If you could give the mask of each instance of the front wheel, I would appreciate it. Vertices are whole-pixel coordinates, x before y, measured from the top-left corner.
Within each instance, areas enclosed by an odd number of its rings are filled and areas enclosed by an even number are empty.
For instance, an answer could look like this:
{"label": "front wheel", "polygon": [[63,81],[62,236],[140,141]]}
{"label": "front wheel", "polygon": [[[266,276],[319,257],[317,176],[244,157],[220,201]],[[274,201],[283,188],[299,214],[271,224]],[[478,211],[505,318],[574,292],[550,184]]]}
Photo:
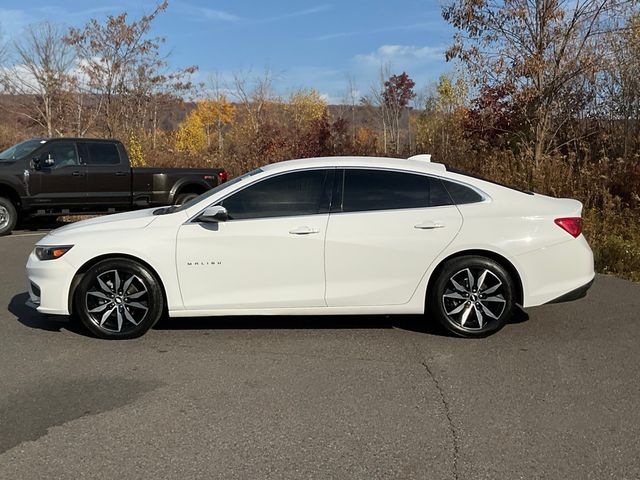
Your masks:
{"label": "front wheel", "polygon": [[0,236],[4,236],[10,234],[15,227],[17,220],[17,211],[15,205],[8,199],[0,196]]}
{"label": "front wheel", "polygon": [[80,280],[74,296],[74,312],[90,332],[98,337],[106,339],[127,339],[139,337],[148,331],[160,318],[164,310],[164,301],[160,283],[146,267],[127,259],[104,260],[91,268]]}
{"label": "front wheel", "polygon": [[465,337],[483,337],[495,332],[504,326],[513,313],[515,302],[513,283],[508,273],[500,264],[489,258],[477,256],[462,256],[450,260],[443,265],[438,276],[429,293],[427,309],[450,333]]}

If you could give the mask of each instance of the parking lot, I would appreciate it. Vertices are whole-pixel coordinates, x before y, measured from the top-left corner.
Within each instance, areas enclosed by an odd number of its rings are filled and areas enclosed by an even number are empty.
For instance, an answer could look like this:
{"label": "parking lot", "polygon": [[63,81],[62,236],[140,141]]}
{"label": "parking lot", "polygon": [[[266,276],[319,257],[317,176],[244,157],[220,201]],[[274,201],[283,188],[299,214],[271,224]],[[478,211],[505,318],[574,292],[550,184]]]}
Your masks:
{"label": "parking lot", "polygon": [[599,275],[587,298],[576,302],[532,308],[491,338],[472,341],[448,337],[419,317],[218,318],[165,320],[141,339],[116,343],[89,338],[65,320],[47,318],[26,307],[24,265],[29,252],[46,231],[18,231],[0,240],[0,479],[57,478],[189,478],[484,479],[548,478],[553,479],[640,479],[640,313],[640,285]]}

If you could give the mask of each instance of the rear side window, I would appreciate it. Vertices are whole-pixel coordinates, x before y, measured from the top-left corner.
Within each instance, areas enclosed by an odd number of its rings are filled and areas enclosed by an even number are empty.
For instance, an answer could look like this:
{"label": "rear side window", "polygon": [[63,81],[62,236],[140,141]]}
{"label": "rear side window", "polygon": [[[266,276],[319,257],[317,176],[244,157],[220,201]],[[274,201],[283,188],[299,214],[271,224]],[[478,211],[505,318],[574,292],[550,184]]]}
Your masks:
{"label": "rear side window", "polygon": [[444,180],[442,182],[445,186],[454,203],[458,205],[482,202],[484,199],[478,192],[471,188],[457,183]]}
{"label": "rear side window", "polygon": [[349,212],[417,208],[450,205],[451,201],[446,191],[439,180],[424,175],[380,170],[348,169],[344,171],[342,212]]}
{"label": "rear side window", "polygon": [[120,163],[120,158],[116,145],[111,143],[86,143],[85,146],[87,153],[85,163],[89,165],[115,165]]}
{"label": "rear side window", "polygon": [[313,170],[309,171],[294,172],[265,179],[238,192],[223,200],[221,204],[227,209],[230,219],[236,220],[275,217],[311,215],[328,212],[329,199],[333,170]]}

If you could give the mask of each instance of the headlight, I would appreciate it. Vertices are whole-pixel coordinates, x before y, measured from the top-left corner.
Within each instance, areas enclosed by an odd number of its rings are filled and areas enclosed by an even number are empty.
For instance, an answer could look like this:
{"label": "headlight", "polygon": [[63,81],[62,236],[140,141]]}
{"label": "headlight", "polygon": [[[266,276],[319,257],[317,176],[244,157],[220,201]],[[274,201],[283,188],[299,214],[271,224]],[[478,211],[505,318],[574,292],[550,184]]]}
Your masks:
{"label": "headlight", "polygon": [[36,246],[35,251],[36,256],[42,261],[47,260],[51,260],[59,258],[66,254],[73,246],[66,245],[68,246]]}

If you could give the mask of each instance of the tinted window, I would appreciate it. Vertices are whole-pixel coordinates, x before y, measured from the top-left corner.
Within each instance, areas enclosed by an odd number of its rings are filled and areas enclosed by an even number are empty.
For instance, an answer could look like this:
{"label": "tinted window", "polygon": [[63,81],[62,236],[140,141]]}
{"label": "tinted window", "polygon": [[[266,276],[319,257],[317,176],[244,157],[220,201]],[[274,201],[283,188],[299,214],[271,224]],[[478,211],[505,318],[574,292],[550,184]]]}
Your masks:
{"label": "tinted window", "polygon": [[450,196],[444,186],[442,180],[435,178],[430,178],[430,205],[431,207],[452,205],[452,201]]}
{"label": "tinted window", "polygon": [[417,208],[446,205],[452,204],[449,197],[438,179],[434,179],[427,176],[405,173],[380,170],[364,170],[354,169],[345,171],[343,191],[343,212],[396,209]]}
{"label": "tinted window", "polygon": [[483,201],[483,197],[479,193],[472,189],[466,186],[453,182],[443,180],[444,184],[455,204],[464,204],[475,203]]}
{"label": "tinted window", "polygon": [[327,212],[329,201],[327,192],[329,188],[328,181],[330,177],[328,170],[314,170],[284,174],[266,179],[224,199],[221,203],[228,211],[230,219],[245,219],[290,216],[310,215]]}
{"label": "tinted window", "polygon": [[38,154],[42,166],[45,167],[44,161],[50,158],[55,161],[51,168],[59,168],[67,166],[75,166],[79,165],[79,162],[74,142],[53,142],[42,149]]}
{"label": "tinted window", "polygon": [[119,164],[120,160],[117,148],[115,144],[107,143],[87,143],[86,146],[88,153],[88,157],[86,163],[90,165],[112,165]]}

